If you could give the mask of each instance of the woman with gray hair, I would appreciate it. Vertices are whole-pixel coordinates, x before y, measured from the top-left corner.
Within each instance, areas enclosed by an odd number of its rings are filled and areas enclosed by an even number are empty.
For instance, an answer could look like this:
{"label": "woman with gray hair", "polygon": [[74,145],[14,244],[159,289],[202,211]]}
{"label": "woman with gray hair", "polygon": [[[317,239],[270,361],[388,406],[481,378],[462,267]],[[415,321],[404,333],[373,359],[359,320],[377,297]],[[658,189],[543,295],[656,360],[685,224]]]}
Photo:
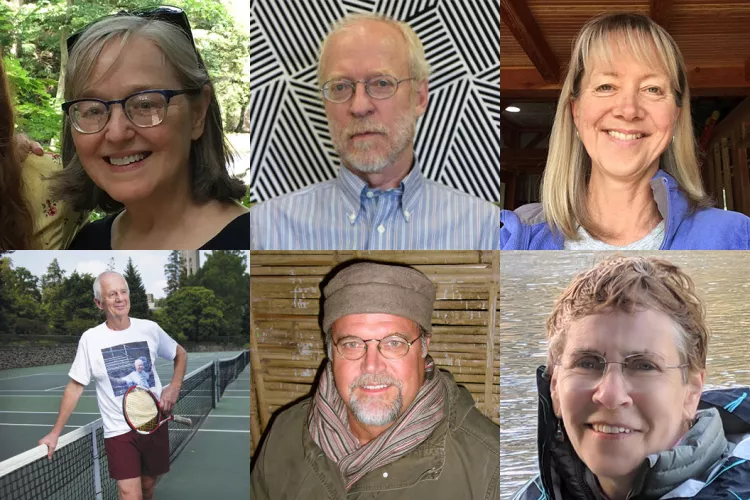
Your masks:
{"label": "woman with gray hair", "polygon": [[669,262],[650,258],[613,256],[602,261],[592,269],[579,274],[557,300],[547,323],[548,350],[547,365],[536,370],[539,395],[538,437],[539,474],[516,493],[515,500],[583,500],[748,498],[750,491],[750,404],[747,387],[703,392],[709,334],[703,305],[689,276]]}
{"label": "woman with gray hair", "polygon": [[220,110],[210,78],[195,47],[187,16],[178,8],[161,7],[133,13],[125,12],[100,20],[68,39],[69,60],[65,77],[64,129],[62,146],[64,169],[56,178],[52,192],[81,210],[98,208],[111,214],[84,227],[71,245],[71,249],[249,249],[249,214],[238,201],[247,191],[241,181],[230,176],[226,168],[232,157],[223,132]]}
{"label": "woman with gray hair", "polygon": [[562,87],[550,139],[541,192],[541,203],[501,213],[501,249],[516,250],[574,249],[582,250],[681,249],[750,249],[750,218],[738,213],[713,208],[701,182],[692,123],[687,72],[677,44],[663,28],[644,15],[628,13],[605,14],[589,21],[581,30],[573,49],[567,75]]}

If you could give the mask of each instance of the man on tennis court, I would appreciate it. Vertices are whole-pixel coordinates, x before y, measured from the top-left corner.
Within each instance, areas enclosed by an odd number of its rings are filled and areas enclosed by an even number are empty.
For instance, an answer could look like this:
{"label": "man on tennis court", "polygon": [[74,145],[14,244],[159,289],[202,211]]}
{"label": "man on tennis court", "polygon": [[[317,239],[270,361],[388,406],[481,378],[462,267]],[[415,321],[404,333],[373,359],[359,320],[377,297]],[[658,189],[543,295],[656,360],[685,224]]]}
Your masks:
{"label": "man on tennis court", "polygon": [[141,435],[130,429],[123,415],[122,400],[129,384],[116,382],[136,368],[139,360],[143,368],[145,356],[149,356],[152,368],[157,357],[174,360],[174,374],[168,387],[163,389],[156,369],[151,371],[152,377],[140,381],[159,397],[161,406],[166,412],[170,412],[178,398],[187,364],[187,353],[154,322],[130,317],[129,287],[120,273],[108,271],[98,275],[93,286],[96,306],[105,313],[106,322],[84,332],[79,342],[75,359],[69,372],[70,380],[64,392],[59,413],[52,431],[38,442],[48,446],[48,456],[51,460],[60,435],[83,392],[93,378],[96,384],[97,402],[102,416],[107,457],[111,477],[117,481],[120,500],[152,499],[157,477],[169,471],[169,445],[167,425],[162,426],[151,435]]}
{"label": "man on tennis court", "polygon": [[438,369],[428,351],[431,337],[433,304],[436,296],[435,286],[424,274],[412,268],[372,262],[358,262],[342,269],[323,287],[322,326],[328,358],[313,395],[279,414],[266,437],[251,474],[251,499],[256,500],[298,498],[317,500],[362,495],[373,499],[381,494],[391,500],[432,499],[486,500],[499,498],[499,428],[478,411],[469,392],[457,384],[449,372]]}

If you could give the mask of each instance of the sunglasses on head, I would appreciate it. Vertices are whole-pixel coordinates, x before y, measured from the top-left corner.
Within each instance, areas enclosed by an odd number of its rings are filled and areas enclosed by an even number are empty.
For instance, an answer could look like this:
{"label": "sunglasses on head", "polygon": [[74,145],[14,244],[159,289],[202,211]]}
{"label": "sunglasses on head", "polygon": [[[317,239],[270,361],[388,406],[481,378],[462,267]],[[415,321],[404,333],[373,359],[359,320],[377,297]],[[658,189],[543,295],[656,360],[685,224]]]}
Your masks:
{"label": "sunglasses on head", "polygon": [[71,35],[67,39],[67,46],[69,55],[82,34],[91,26],[102,20],[110,17],[125,16],[132,16],[161,21],[177,26],[187,35],[195,49],[195,44],[189,22],[186,14],[182,9],[171,6],[161,6],[156,8],[132,11],[127,11],[123,10],[115,14],[100,19],[88,25],[81,30]]}

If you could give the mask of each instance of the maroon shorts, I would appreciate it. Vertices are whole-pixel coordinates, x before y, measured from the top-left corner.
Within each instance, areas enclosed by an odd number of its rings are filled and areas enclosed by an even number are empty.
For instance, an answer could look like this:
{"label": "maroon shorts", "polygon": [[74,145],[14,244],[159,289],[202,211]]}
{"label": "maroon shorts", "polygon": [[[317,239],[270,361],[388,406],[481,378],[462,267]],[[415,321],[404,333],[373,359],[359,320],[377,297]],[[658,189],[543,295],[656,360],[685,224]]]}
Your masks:
{"label": "maroon shorts", "polygon": [[169,444],[167,423],[152,434],[148,435],[139,434],[133,431],[104,440],[110,477],[116,480],[121,480],[144,476],[156,476],[169,472]]}

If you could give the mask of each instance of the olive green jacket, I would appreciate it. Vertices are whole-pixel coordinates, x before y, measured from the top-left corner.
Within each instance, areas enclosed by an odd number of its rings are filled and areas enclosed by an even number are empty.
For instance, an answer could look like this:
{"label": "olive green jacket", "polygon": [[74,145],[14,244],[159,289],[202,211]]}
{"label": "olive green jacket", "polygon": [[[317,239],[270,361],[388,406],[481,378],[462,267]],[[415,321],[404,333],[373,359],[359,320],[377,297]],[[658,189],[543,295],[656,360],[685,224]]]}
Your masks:
{"label": "olive green jacket", "polygon": [[271,428],[254,466],[251,476],[251,500],[442,500],[499,500],[499,427],[486,418],[475,408],[473,399],[465,388],[457,386],[452,376],[443,370],[443,378],[447,391],[445,416],[432,435],[409,454],[392,463],[368,472],[347,493],[343,478],[337,466],[312,439],[307,426],[308,409],[312,401],[308,398],[280,414]]}

